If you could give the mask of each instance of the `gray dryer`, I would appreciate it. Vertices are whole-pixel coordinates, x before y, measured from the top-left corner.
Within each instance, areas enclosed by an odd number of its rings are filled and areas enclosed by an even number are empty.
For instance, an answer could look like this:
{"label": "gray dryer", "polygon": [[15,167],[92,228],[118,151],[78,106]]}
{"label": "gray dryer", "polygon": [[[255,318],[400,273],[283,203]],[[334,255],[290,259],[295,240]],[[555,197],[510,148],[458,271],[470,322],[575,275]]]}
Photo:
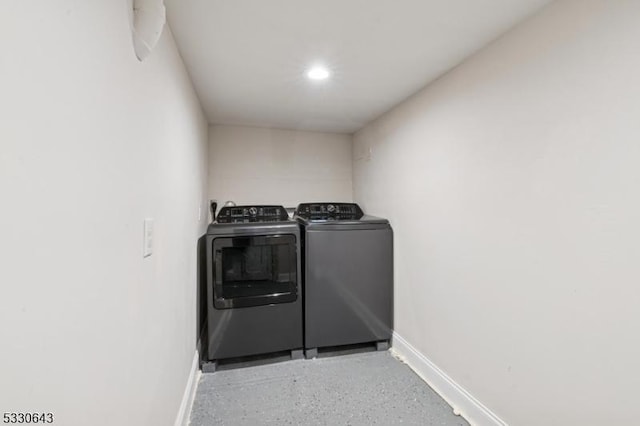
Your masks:
{"label": "gray dryer", "polygon": [[205,335],[203,371],[214,371],[217,360],[283,351],[291,351],[292,357],[302,356],[303,341],[301,279],[301,263],[299,246],[300,232],[298,224],[290,219],[282,206],[235,206],[222,208],[217,217],[217,221],[209,226],[205,240],[206,266],[206,277],[207,331]]}

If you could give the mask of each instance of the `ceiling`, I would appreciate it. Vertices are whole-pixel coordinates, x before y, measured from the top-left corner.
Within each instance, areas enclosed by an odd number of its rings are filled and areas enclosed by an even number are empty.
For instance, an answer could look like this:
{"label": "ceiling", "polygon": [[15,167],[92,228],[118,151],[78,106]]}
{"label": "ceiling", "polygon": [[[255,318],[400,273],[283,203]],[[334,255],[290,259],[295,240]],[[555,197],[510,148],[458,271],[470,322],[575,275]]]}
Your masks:
{"label": "ceiling", "polygon": [[[354,132],[427,84],[545,5],[548,0],[187,0],[165,0],[169,23],[210,123],[246,125],[347,133]],[[325,66],[333,73],[327,81],[310,81],[306,76],[307,69],[317,63]]]}

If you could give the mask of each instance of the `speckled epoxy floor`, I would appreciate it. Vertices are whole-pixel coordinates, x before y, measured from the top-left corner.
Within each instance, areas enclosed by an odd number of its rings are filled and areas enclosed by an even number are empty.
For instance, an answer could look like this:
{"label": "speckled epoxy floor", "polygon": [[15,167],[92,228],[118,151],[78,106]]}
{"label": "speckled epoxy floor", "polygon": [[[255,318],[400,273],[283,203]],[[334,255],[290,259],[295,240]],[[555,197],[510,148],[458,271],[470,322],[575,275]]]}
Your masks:
{"label": "speckled epoxy floor", "polygon": [[199,383],[191,415],[191,426],[220,425],[374,425],[408,425],[469,426],[464,419],[454,415],[450,406],[443,400],[407,366],[396,359],[388,352],[373,352],[307,360],[301,360],[222,371],[210,374],[203,374]]}

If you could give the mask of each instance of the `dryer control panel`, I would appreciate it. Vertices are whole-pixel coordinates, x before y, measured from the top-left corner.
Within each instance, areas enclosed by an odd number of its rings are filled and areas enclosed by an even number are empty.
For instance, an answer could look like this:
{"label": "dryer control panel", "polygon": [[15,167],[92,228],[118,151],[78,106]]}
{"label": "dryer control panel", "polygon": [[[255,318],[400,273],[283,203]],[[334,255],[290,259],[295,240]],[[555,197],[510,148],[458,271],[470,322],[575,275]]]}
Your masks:
{"label": "dryer control panel", "polygon": [[252,205],[248,206],[243,206],[223,207],[217,215],[217,223],[243,223],[266,222],[280,222],[290,220],[286,210],[283,206],[271,205]]}
{"label": "dryer control panel", "polygon": [[360,207],[354,203],[344,203],[328,202],[326,203],[307,203],[299,204],[295,212],[296,215],[307,220],[315,221],[334,220],[360,220],[364,214]]}

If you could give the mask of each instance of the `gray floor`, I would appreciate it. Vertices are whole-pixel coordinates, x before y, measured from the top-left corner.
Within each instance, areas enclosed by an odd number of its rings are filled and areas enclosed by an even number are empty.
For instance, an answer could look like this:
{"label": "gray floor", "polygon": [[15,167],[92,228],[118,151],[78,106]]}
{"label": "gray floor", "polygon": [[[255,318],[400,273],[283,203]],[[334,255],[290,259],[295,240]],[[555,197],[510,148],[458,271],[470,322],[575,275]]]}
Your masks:
{"label": "gray floor", "polygon": [[416,425],[469,426],[464,419],[453,414],[450,406],[443,400],[410,369],[387,352],[371,352],[307,360],[300,360],[221,371],[210,374],[203,374],[199,383],[191,416],[191,426],[215,425],[373,425]]}

